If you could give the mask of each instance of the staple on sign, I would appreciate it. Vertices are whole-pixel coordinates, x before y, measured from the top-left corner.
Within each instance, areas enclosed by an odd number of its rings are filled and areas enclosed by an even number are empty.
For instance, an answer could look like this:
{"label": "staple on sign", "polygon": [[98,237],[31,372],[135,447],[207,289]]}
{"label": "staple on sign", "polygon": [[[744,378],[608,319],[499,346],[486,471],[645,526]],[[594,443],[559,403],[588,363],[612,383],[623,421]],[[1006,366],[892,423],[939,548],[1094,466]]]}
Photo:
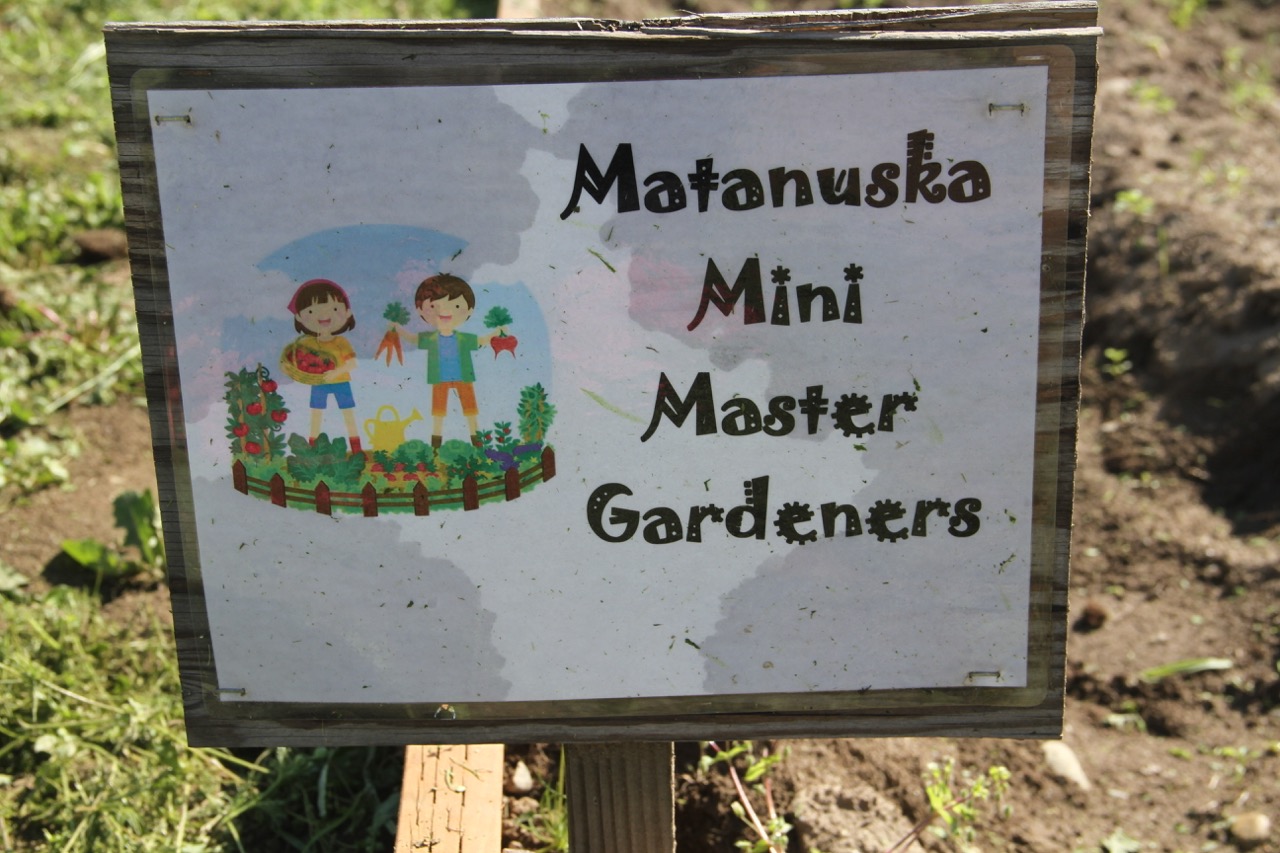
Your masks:
{"label": "staple on sign", "polygon": [[994,679],[998,681],[1002,679],[1002,671],[970,671],[965,678],[966,683],[971,683],[979,679]]}

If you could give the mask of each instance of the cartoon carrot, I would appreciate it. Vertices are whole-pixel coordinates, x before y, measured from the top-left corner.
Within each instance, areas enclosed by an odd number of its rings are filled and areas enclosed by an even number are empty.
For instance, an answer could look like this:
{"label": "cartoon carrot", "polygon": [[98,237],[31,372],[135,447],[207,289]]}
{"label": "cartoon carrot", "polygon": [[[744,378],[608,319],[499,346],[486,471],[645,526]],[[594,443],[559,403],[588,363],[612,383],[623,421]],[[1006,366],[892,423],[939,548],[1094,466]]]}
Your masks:
{"label": "cartoon carrot", "polygon": [[382,317],[392,324],[381,340],[374,357],[376,359],[385,353],[386,365],[390,365],[393,353],[400,364],[404,363],[402,344],[396,325],[406,324],[410,318],[407,309],[398,302],[388,303]]}

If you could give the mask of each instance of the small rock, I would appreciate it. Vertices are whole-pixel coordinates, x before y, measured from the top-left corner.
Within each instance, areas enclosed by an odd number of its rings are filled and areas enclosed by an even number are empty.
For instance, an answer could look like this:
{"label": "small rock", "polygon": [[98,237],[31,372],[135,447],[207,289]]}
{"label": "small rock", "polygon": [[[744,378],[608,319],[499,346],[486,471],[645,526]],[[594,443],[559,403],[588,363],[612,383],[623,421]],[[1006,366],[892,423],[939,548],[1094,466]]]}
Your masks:
{"label": "small rock", "polygon": [[530,792],[533,788],[535,783],[531,772],[523,760],[519,760],[512,772],[511,779],[511,787],[514,792],[524,794]]}
{"label": "small rock", "polygon": [[507,804],[508,811],[511,817],[516,818],[522,815],[535,812],[540,808],[539,800],[529,797],[521,797],[515,799],[509,800]]}
{"label": "small rock", "polygon": [[1110,609],[1104,601],[1096,598],[1091,598],[1085,603],[1077,620],[1075,626],[1078,631],[1085,632],[1095,631],[1102,627],[1110,618]]}
{"label": "small rock", "polygon": [[1046,741],[1041,745],[1048,765],[1052,773],[1076,785],[1082,790],[1087,791],[1091,790],[1092,785],[1073,750],[1062,741]]}
{"label": "small rock", "polygon": [[117,228],[90,229],[76,234],[72,238],[80,253],[79,262],[88,264],[111,260],[122,259],[128,257],[128,241],[124,231]]}
{"label": "small rock", "polygon": [[1270,818],[1265,814],[1258,812],[1247,812],[1235,816],[1230,827],[1232,837],[1243,846],[1253,846],[1266,841],[1270,837],[1272,826]]}

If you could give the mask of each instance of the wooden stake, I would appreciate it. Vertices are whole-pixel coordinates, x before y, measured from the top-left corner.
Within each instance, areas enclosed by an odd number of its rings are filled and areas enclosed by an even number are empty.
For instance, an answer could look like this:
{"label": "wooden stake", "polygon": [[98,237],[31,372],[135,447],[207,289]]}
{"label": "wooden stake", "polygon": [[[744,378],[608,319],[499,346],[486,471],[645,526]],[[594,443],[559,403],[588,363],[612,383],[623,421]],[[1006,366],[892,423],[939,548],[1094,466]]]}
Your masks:
{"label": "wooden stake", "polygon": [[565,747],[570,853],[673,853],[675,846],[674,783],[674,744],[670,742],[645,743],[572,744]]}
{"label": "wooden stake", "polygon": [[410,746],[406,748],[404,773],[394,853],[417,853],[424,850],[433,853],[498,853],[501,848],[502,789],[504,749],[501,745]]}

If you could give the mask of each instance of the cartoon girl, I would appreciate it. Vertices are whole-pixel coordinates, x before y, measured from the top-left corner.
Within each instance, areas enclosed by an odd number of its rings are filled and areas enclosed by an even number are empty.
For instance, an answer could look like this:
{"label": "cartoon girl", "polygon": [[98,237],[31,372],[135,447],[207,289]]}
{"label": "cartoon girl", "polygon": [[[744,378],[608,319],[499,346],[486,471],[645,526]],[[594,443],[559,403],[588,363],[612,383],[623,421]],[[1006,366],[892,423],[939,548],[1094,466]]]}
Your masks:
{"label": "cartoon girl", "polygon": [[354,401],[350,383],[351,371],[357,366],[353,346],[342,335],[355,327],[355,321],[348,296],[338,284],[326,279],[314,279],[301,284],[287,307],[294,315],[294,327],[302,336],[286,346],[281,356],[281,368],[284,373],[299,382],[311,387],[310,405],[311,411],[309,440],[313,445],[320,432],[323,412],[331,395],[342,414],[349,438],[350,453],[362,452],[354,411]]}

